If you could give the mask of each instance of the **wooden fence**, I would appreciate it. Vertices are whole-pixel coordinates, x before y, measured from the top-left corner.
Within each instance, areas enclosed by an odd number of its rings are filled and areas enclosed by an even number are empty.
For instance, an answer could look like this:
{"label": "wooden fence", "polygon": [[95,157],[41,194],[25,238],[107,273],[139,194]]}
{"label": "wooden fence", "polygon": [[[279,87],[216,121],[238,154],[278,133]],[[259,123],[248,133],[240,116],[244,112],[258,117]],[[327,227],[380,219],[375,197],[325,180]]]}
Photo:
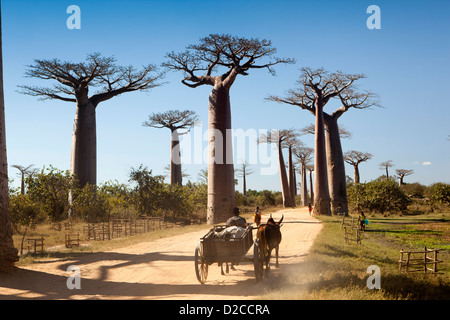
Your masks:
{"label": "wooden fence", "polygon": [[[89,223],[83,227],[83,233],[88,241],[94,240],[103,241],[126,236],[130,236],[168,228],[180,227],[184,225],[202,223],[202,220],[193,220],[185,219],[181,221],[176,220],[168,221],[161,217],[154,217],[143,215],[137,218],[112,219],[108,222],[96,223]],[[29,253],[40,253],[44,252],[44,237],[39,238],[31,238],[27,239],[27,248]],[[80,246],[80,233],[65,233],[65,247],[70,248],[76,246]],[[65,223],[57,222],[51,223],[51,229],[59,231],[63,229],[69,232],[74,228],[71,220]],[[35,227],[36,224],[34,220],[31,226]]]}
{"label": "wooden fence", "polygon": [[350,231],[348,231],[346,226],[344,226],[344,233],[345,243],[351,243],[352,241],[358,243],[356,244],[361,244],[361,230],[360,232],[359,228],[350,228]]}
{"label": "wooden fence", "polygon": [[348,227],[352,228],[357,228],[358,226],[358,219],[356,219],[353,217],[352,216],[350,221],[350,217],[346,217],[348,218],[346,219],[345,215],[342,219],[341,224],[341,228]]}
{"label": "wooden fence", "polygon": [[[399,269],[401,272],[404,268],[406,272],[418,272],[422,271],[426,274],[429,270],[434,274],[438,273],[438,263],[442,263],[444,261],[439,261],[438,258],[439,249],[427,249],[425,246],[423,251],[404,251],[402,248],[400,252]],[[431,268],[427,267],[431,265]]]}
{"label": "wooden fence", "polygon": [[27,249],[28,253],[43,253],[44,251],[44,237],[40,237],[42,238],[31,238],[27,239]]}
{"label": "wooden fence", "polygon": [[79,247],[80,245],[80,237],[79,233],[75,234],[66,234],[65,237],[65,247],[68,248],[72,248],[76,246]]}

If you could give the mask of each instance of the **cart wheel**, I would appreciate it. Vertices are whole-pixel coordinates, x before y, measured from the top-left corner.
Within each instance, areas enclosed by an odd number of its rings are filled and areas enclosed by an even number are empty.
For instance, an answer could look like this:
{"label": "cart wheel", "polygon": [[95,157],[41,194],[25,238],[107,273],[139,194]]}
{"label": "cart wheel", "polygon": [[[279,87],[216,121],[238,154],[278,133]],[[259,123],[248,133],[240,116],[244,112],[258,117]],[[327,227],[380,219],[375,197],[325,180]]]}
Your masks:
{"label": "cart wheel", "polygon": [[255,276],[256,280],[259,281],[264,277],[263,262],[260,258],[259,251],[260,250],[259,245],[259,241],[257,238],[254,243],[253,257]]}
{"label": "cart wheel", "polygon": [[203,247],[201,243],[202,242],[199,242],[195,250],[195,270],[198,281],[203,285],[206,281],[208,273],[208,265],[203,255]]}

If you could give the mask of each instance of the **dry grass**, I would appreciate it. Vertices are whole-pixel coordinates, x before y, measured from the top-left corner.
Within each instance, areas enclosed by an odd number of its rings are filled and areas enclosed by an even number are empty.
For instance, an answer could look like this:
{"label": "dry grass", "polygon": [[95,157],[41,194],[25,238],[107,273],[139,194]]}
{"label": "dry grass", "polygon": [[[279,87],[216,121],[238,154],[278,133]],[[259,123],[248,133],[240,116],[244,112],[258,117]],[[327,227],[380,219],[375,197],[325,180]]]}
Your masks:
{"label": "dry grass", "polygon": [[[17,264],[20,266],[26,265],[42,259],[47,259],[51,257],[69,257],[80,252],[93,252],[91,253],[106,251],[133,245],[138,243],[155,241],[162,238],[173,236],[180,234],[202,230],[206,230],[211,226],[204,224],[199,224],[181,227],[162,229],[130,236],[123,237],[102,241],[88,241],[86,235],[83,234],[83,226],[88,225],[85,223],[75,223],[70,231],[64,230],[64,226],[61,231],[53,230],[49,224],[38,224],[35,230],[28,230],[24,243],[24,253]],[[45,242],[45,252],[42,254],[28,254],[26,251],[26,239],[31,238],[39,238],[44,236]],[[65,248],[65,233],[80,233],[80,247],[76,247],[69,249]],[[15,246],[20,252],[20,248],[22,239],[22,234],[16,234],[13,238]]]}
{"label": "dry grass", "polygon": [[[442,274],[437,275],[417,273],[399,273],[398,268],[399,250],[405,247],[405,242],[412,241],[417,248],[424,248],[419,239],[412,237],[410,232],[402,233],[402,238],[395,237],[401,229],[396,222],[399,217],[384,218],[384,230],[372,219],[362,241],[362,245],[350,244],[345,244],[339,219],[332,217],[320,217],[325,226],[316,240],[306,261],[295,266],[275,279],[271,279],[272,288],[260,298],[270,299],[333,300],[395,300],[399,299],[438,300],[450,300],[450,262],[449,245],[440,254],[439,259],[446,261],[438,267]],[[442,243],[448,234],[450,220],[448,214],[444,214],[445,218],[441,215],[431,216],[408,217],[401,227],[414,226],[414,222],[424,222],[419,218],[426,219],[425,223],[420,223],[418,230],[428,230],[427,223],[430,230],[434,230],[435,244]],[[372,265],[380,266],[381,274],[381,290],[375,289],[371,290],[367,288],[367,280],[369,276],[366,269]],[[393,233],[383,232],[390,221]],[[431,237],[422,237],[422,241],[429,241]]]}

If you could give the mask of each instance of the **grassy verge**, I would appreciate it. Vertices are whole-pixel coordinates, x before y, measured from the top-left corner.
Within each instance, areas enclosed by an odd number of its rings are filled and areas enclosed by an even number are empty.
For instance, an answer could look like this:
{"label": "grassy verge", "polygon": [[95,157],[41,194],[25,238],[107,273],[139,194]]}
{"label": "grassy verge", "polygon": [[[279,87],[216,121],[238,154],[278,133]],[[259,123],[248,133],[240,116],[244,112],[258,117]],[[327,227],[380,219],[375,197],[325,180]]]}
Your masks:
{"label": "grassy verge", "polygon": [[[384,218],[369,217],[370,224],[363,236],[362,244],[345,244],[343,232],[340,225],[341,220],[335,217],[319,217],[325,226],[316,240],[306,261],[298,264],[288,271],[278,276],[276,281],[270,281],[277,284],[262,299],[301,299],[305,300],[314,299],[340,300],[353,299],[364,300],[429,299],[438,300],[442,299],[446,300],[450,299],[450,244],[448,240],[450,223],[448,212],[447,214]],[[429,248],[438,248],[443,249],[439,254],[439,260],[445,260],[439,266],[439,270],[442,274],[405,273],[399,271],[398,261],[400,257],[399,249],[422,249],[425,245]],[[369,275],[366,269],[373,264],[379,267],[381,272],[381,289],[367,289],[367,282]]]}

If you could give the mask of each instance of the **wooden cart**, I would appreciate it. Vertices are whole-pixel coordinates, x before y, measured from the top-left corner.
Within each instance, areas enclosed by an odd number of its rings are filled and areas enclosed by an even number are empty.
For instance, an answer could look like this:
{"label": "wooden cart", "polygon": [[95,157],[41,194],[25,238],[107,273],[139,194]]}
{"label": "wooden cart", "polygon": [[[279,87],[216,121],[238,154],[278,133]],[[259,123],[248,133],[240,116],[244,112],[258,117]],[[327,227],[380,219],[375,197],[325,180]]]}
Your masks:
{"label": "wooden cart", "polygon": [[214,263],[218,263],[219,266],[224,263],[228,263],[237,264],[242,261],[253,244],[254,248],[253,257],[251,260],[254,264],[255,273],[255,277],[258,281],[262,276],[262,262],[259,258],[259,252],[258,239],[254,243],[253,236],[253,227],[249,226],[246,228],[244,234],[238,238],[218,238],[216,234],[224,230],[227,226],[219,225],[211,228],[207,234],[201,238],[195,250],[195,270],[198,281],[202,284],[206,282],[208,271],[208,266]]}

